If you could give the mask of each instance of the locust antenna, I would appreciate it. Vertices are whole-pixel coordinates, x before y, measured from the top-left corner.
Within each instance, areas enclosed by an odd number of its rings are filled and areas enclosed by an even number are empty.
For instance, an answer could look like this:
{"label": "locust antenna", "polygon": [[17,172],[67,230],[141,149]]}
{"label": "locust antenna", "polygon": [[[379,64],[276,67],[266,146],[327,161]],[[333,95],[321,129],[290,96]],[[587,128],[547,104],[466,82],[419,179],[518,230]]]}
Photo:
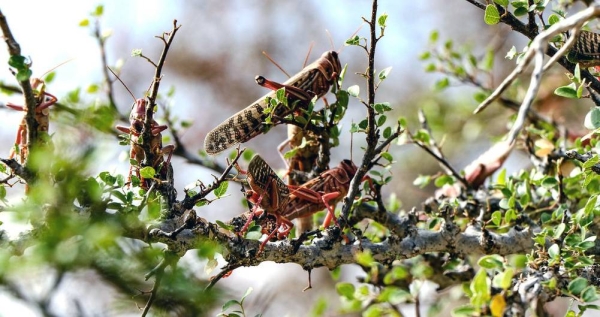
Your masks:
{"label": "locust antenna", "polygon": [[69,62],[70,62],[76,58],[71,58],[67,60],[60,63],[44,73],[38,78],[42,78],[47,75],[51,72],[55,70],[59,67]]}
{"label": "locust antenna", "polygon": [[107,66],[107,68],[118,80],[124,87],[127,90],[134,100],[134,104],[136,101],[136,99],[134,95],[131,91],[127,86],[120,78],[111,68]]}
{"label": "locust antenna", "polygon": [[309,58],[312,51],[314,45],[314,41],[310,41],[312,42],[310,43],[308,51],[306,55],[305,60],[302,67],[303,68],[307,65],[308,59]]}
{"label": "locust antenna", "polygon": [[274,61],[266,51],[262,51],[262,54],[278,68],[289,78],[291,77],[278,63]]}

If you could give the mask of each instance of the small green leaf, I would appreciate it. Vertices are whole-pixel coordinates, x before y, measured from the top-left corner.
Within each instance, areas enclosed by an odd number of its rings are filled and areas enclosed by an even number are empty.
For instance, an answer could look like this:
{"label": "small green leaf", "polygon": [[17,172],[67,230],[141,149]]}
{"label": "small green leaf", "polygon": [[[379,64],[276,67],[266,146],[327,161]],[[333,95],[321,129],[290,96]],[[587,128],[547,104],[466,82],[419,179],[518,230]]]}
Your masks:
{"label": "small green leaf", "polygon": [[550,257],[551,258],[555,260],[558,260],[560,256],[560,246],[559,248],[558,244],[554,244],[549,248],[548,249],[548,254]]}
{"label": "small green leaf", "polygon": [[244,295],[243,295],[241,299],[241,300],[242,305],[246,297],[252,293],[253,289],[252,287],[249,287],[246,291]]}
{"label": "small green leaf", "polygon": [[584,126],[589,129],[592,130],[596,129],[600,127],[600,108],[598,107],[593,107],[586,115],[585,119],[584,120]]}
{"label": "small green leaf", "polygon": [[599,299],[597,292],[596,294],[596,288],[593,286],[588,286],[582,291],[581,296],[584,302],[593,302]]}
{"label": "small green leaf", "polygon": [[391,127],[386,127],[383,132],[383,137],[387,139],[388,138],[392,135],[392,131]]}
{"label": "small green leaf", "polygon": [[554,231],[553,238],[556,240],[560,239],[563,233],[566,228],[566,224],[564,223],[560,223],[559,225],[554,228]]}
{"label": "small green leaf", "polygon": [[447,184],[451,186],[454,182],[454,180],[451,176],[447,175],[443,175],[437,178],[436,179],[434,183],[436,187],[440,188]]}
{"label": "small green leaf", "polygon": [[360,89],[358,85],[352,85],[354,86],[350,86],[347,90],[349,95],[354,97],[358,97],[359,95]]}
{"label": "small green leaf", "polygon": [[89,19],[84,19],[80,21],[79,24],[80,27],[85,27],[89,25]]}
{"label": "small green leaf", "polygon": [[371,266],[375,261],[370,251],[368,250],[367,250],[363,252],[357,252],[355,255],[356,260],[358,264],[365,266]]}
{"label": "small green leaf", "polygon": [[528,9],[525,7],[519,7],[514,10],[514,15],[517,16],[523,16],[527,14],[528,14]]}
{"label": "small green leaf", "polygon": [[140,176],[143,178],[153,178],[156,173],[155,169],[153,167],[149,166],[146,167],[142,168],[141,168],[139,172],[140,172]]}
{"label": "small green leaf", "polygon": [[226,224],[223,222],[219,220],[216,220],[216,224],[220,227],[227,230],[232,231],[234,227],[231,225]]}
{"label": "small green leaf", "polygon": [[449,85],[449,79],[446,77],[445,77],[441,79],[437,81],[436,81],[435,85],[435,89],[438,90],[442,90],[448,87]]}
{"label": "small green leaf", "polygon": [[420,175],[413,181],[413,185],[418,186],[421,188],[423,188],[428,185],[431,180],[431,177],[426,175]]}
{"label": "small green leaf", "polygon": [[18,71],[18,73],[16,75],[16,79],[19,81],[23,82],[24,81],[28,81],[30,77],[31,79],[32,73],[33,72],[29,69],[25,69]]}
{"label": "small green leaf", "polygon": [[131,53],[131,56],[134,57],[138,57],[142,56],[142,49],[133,49]]}
{"label": "small green leaf", "polygon": [[99,17],[103,15],[103,5],[98,5],[95,9],[95,10],[92,14],[92,16]]}
{"label": "small green leaf", "polygon": [[487,5],[485,10],[484,19],[485,23],[489,25],[494,25],[500,22],[500,15],[498,10],[495,5],[491,4],[490,4],[488,5]]}
{"label": "small green leaf", "polygon": [[387,78],[392,68],[391,66],[380,71],[379,75],[378,75],[380,80],[383,80]]}
{"label": "small green leaf", "polygon": [[229,300],[222,306],[222,310],[225,311],[231,307],[235,305],[240,306],[241,306],[241,303],[236,300]]}
{"label": "small green leaf", "polygon": [[431,32],[429,39],[430,43],[432,43],[432,44],[438,41],[439,37],[439,32],[436,30],[435,30]]}
{"label": "small green leaf", "polygon": [[4,186],[0,186],[0,199],[3,200],[6,196],[7,192],[5,187]]}
{"label": "small green leaf", "polygon": [[588,281],[582,277],[578,277],[569,283],[568,288],[569,292],[577,296],[578,295],[588,286]]}
{"label": "small green leaf", "polygon": [[554,13],[549,16],[548,21],[549,25],[552,25],[560,21],[560,17],[556,14],[555,15]]}
{"label": "small green leaf", "polygon": [[556,88],[557,89],[553,92],[557,95],[566,98],[577,99],[577,92],[575,88],[570,85],[566,86],[564,86]]}
{"label": "small green leaf", "polygon": [[228,181],[223,181],[219,186],[219,187],[214,190],[214,192],[215,196],[220,198],[221,197],[225,194],[228,188]]}
{"label": "small green leaf", "polygon": [[359,45],[360,43],[360,37],[357,35],[353,36],[355,37],[346,40],[345,44],[346,46]]}
{"label": "small green leaf", "polygon": [[498,255],[487,255],[482,257],[481,257],[478,262],[478,266],[479,265],[484,268],[489,269],[501,269],[503,266],[503,262],[504,258],[502,256]]}
{"label": "small green leaf", "polygon": [[262,236],[261,227],[259,226],[254,226],[250,228],[249,228],[248,232],[245,234],[245,238],[251,240],[259,240]]}
{"label": "small green leaf", "polygon": [[386,23],[388,16],[386,13],[383,13],[378,19],[378,23],[380,27],[384,28],[386,27]]}
{"label": "small green leaf", "polygon": [[387,117],[384,115],[382,115],[378,117],[377,122],[377,126],[380,127],[384,124],[385,124]]}
{"label": "small green leaf", "polygon": [[11,55],[8,62],[9,66],[13,67],[17,69],[22,69],[28,67],[26,63],[26,59],[24,56],[18,55],[13,55],[12,57]]}
{"label": "small green leaf", "polygon": [[502,7],[507,7],[509,3],[508,0],[495,0],[493,1],[499,5],[504,6]]}
{"label": "small green leaf", "polygon": [[353,284],[346,282],[341,282],[336,284],[336,290],[338,294],[345,297],[349,300],[355,299],[354,298],[354,296],[355,288]]}

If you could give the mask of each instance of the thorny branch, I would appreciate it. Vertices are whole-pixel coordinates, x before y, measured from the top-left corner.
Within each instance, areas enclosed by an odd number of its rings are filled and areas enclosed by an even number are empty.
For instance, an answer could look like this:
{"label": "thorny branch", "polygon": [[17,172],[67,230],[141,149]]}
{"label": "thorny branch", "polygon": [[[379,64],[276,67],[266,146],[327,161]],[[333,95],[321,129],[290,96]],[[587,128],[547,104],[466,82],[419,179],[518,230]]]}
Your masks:
{"label": "thorny branch", "polygon": [[375,101],[375,67],[374,63],[375,59],[376,44],[380,37],[376,36],[377,14],[377,0],[373,0],[371,20],[367,22],[370,28],[370,47],[368,50],[368,67],[366,73],[368,88],[368,98],[367,105],[368,116],[367,139],[367,144],[361,165],[350,183],[350,187],[348,193],[345,198],[340,216],[340,225],[345,226],[355,197],[358,193],[360,183],[368,171],[374,157],[378,154],[375,151],[379,137],[379,131],[376,126],[375,121],[376,120],[374,107]]}

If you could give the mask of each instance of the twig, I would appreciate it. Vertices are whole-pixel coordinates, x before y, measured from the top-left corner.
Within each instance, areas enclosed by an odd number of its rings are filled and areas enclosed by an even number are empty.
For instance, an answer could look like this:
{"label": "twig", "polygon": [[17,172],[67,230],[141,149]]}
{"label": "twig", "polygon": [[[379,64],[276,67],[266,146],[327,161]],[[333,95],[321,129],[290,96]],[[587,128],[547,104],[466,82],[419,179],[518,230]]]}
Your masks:
{"label": "twig", "polygon": [[375,90],[374,77],[375,65],[374,65],[376,49],[376,45],[379,39],[376,35],[377,13],[377,0],[373,0],[372,9],[372,13],[370,21],[365,21],[369,24],[370,30],[370,48],[367,49],[368,55],[368,68],[366,73],[368,88],[368,97],[367,106],[368,116],[367,144],[361,165],[354,176],[350,183],[350,188],[345,198],[340,217],[340,224],[344,227],[348,218],[352,203],[358,192],[360,184],[363,178],[367,173],[373,159],[377,154],[375,151],[379,137],[379,131],[376,126],[375,121],[375,110],[373,106],[375,102]]}
{"label": "twig", "polygon": [[97,40],[99,46],[101,58],[102,67],[103,71],[103,75],[107,84],[107,94],[111,108],[117,113],[118,113],[122,120],[127,120],[126,117],[119,113],[118,108],[114,99],[113,82],[110,78],[108,70],[107,56],[106,51],[105,44],[106,42],[104,37],[102,36],[100,28],[100,22],[97,18],[95,22],[94,32],[94,36]]}
{"label": "twig", "polygon": [[209,290],[220,280],[224,277],[228,275],[234,270],[242,266],[240,265],[242,264],[236,264],[228,263],[218,274],[210,278],[210,283],[206,286],[205,290]]}
{"label": "twig", "polygon": [[205,197],[210,193],[220,186],[220,185],[226,178],[233,167],[237,162],[241,156],[245,149],[240,150],[240,148],[238,147],[236,156],[223,172],[220,177],[215,180],[211,185],[197,194],[191,197],[187,196],[183,199],[182,205],[184,209],[190,209],[199,201]]}

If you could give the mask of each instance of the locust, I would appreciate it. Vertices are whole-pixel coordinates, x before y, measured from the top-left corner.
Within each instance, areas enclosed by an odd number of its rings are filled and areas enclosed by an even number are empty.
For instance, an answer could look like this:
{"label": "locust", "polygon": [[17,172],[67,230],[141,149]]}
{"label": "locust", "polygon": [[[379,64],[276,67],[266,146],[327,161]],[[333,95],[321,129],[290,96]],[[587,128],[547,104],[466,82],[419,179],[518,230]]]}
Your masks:
{"label": "locust", "polygon": [[[132,107],[130,115],[130,127],[118,125],[115,127],[120,131],[129,134],[131,148],[130,153],[130,159],[135,160],[136,164],[131,164],[129,172],[129,177],[128,181],[131,181],[131,177],[134,169],[143,189],[148,189],[149,185],[148,181],[140,176],[139,169],[139,165],[146,159],[144,151],[140,143],[140,137],[143,132],[146,115],[146,111],[149,101],[144,98],[136,100]],[[162,181],[172,181],[172,169],[170,161],[175,145],[168,145],[163,147],[162,140],[162,136],[161,132],[169,128],[165,125],[159,125],[154,119],[151,124],[150,138],[149,142],[151,151],[153,155],[153,161],[147,163],[157,171],[158,179]],[[163,155],[168,153],[168,157],[165,161]]]}
{"label": "locust", "polygon": [[[45,139],[45,143],[49,144],[49,138],[48,134],[49,128],[49,107],[53,105],[57,102],[57,98],[53,95],[45,91],[45,82],[38,78],[31,78],[30,82],[35,94],[37,105],[35,109],[35,119],[37,123],[37,128],[40,133],[40,138]],[[16,154],[19,154],[19,163],[24,164],[29,154],[26,121],[24,116],[18,128],[15,143],[9,155],[9,158],[14,158]],[[12,109],[20,111],[25,111],[23,106],[7,103],[6,106]]]}
{"label": "locust", "polygon": [[600,66],[600,34],[587,31],[581,31],[577,39],[567,55],[568,60],[574,63],[580,63],[581,67],[586,67]]}
{"label": "locust", "polygon": [[[272,126],[278,124],[277,118],[282,118],[298,110],[307,108],[313,98],[320,98],[327,93],[341,71],[341,65],[336,51],[327,51],[319,58],[282,84],[278,84],[278,88],[284,88],[288,99],[288,106],[279,103],[268,112],[269,100],[276,100],[276,92],[273,91],[254,102],[249,106],[235,114],[208,133],[205,139],[205,151],[211,155],[217,154],[237,144],[246,142],[258,135],[267,131]],[[255,79],[259,85],[263,85],[267,80],[263,77],[258,75]],[[270,115],[274,120],[269,124],[265,122]]]}
{"label": "locust", "polygon": [[[273,238],[282,239],[288,236],[293,226],[292,219],[308,217],[321,210],[326,209],[327,213],[323,223],[323,227],[329,227],[332,220],[337,224],[334,213],[336,204],[347,194],[350,182],[356,173],[357,169],[356,165],[350,160],[344,160],[336,167],[322,173],[317,177],[299,186],[286,185],[275,173],[271,168],[259,155],[255,155],[250,162],[246,172],[251,190],[247,191],[247,199],[255,205],[250,213],[239,216],[247,221],[240,231],[240,234],[244,232],[254,218],[262,216],[265,212],[276,217],[274,230],[271,217],[261,217],[258,222],[263,228],[262,233],[269,235],[262,244],[260,249]],[[267,232],[265,228],[271,228]]]}

